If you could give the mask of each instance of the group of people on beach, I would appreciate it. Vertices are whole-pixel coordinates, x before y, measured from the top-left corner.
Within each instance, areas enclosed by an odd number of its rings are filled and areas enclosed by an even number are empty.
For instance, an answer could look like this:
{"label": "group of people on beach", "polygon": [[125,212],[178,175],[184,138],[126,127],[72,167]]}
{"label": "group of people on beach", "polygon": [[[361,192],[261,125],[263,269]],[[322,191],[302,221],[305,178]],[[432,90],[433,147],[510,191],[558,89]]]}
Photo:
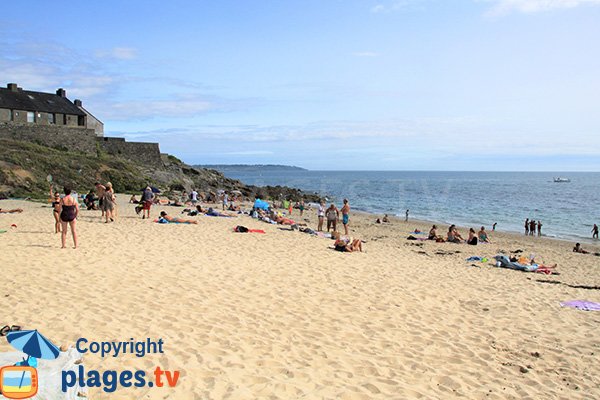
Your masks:
{"label": "group of people on beach", "polygon": [[542,236],[542,228],[543,224],[542,224],[541,220],[536,221],[532,219],[527,218],[525,221],[524,225],[525,231],[525,235],[534,236],[536,235],[536,229],[537,231],[537,236]]}
{"label": "group of people on beach", "polygon": [[433,240],[437,242],[464,243],[471,245],[476,245],[480,242],[485,243],[492,243],[486,231],[484,226],[481,226],[480,231],[476,233],[474,229],[470,227],[468,236],[466,240],[461,236],[455,224],[449,226],[446,238],[445,238],[437,233],[437,225],[433,225],[429,232],[428,236],[428,240]]}

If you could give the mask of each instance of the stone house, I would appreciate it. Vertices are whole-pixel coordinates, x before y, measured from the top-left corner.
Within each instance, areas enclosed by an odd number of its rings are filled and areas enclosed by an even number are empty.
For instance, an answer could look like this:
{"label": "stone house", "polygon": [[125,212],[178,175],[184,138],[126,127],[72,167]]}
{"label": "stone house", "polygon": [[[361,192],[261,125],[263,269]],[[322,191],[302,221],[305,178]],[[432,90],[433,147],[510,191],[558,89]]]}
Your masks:
{"label": "stone house", "polygon": [[66,91],[60,87],[55,94],[24,90],[13,83],[9,83],[6,88],[0,88],[0,122],[11,125],[48,126],[54,126],[64,128],[76,128],[93,129],[96,135],[102,137],[104,130],[103,123],[83,108],[81,100],[70,101],[66,96]]}

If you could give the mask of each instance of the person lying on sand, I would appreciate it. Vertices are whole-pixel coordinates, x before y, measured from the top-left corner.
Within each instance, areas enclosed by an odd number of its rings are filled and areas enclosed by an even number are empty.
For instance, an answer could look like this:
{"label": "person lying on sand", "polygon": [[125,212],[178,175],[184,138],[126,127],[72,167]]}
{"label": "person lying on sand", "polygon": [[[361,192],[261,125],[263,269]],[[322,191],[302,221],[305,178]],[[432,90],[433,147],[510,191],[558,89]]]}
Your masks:
{"label": "person lying on sand", "polygon": [[233,217],[233,216],[223,213],[217,211],[212,208],[209,208],[205,213],[205,215],[209,216],[218,217]]}
{"label": "person lying on sand", "polygon": [[358,251],[362,252],[362,242],[360,239],[356,239],[352,240],[343,238],[340,236],[339,232],[335,232],[333,236],[335,238],[334,249],[341,252],[354,252]]}
{"label": "person lying on sand", "polygon": [[0,208],[0,213],[19,213],[23,212],[23,209],[19,208],[15,209],[5,210]]}
{"label": "person lying on sand", "polygon": [[274,220],[278,223],[276,224],[287,225],[296,225],[296,223],[295,221],[288,218],[285,218],[281,216],[279,216]]}
{"label": "person lying on sand", "polygon": [[163,219],[171,223],[192,224],[197,224],[198,222],[194,220],[190,220],[182,219],[181,218],[168,216],[166,212],[161,210],[160,217]]}
{"label": "person lying on sand", "polygon": [[337,239],[334,245],[334,249],[337,251],[344,252],[355,252],[357,251],[362,252],[362,244],[360,239],[356,239],[351,242],[351,243],[341,239]]}

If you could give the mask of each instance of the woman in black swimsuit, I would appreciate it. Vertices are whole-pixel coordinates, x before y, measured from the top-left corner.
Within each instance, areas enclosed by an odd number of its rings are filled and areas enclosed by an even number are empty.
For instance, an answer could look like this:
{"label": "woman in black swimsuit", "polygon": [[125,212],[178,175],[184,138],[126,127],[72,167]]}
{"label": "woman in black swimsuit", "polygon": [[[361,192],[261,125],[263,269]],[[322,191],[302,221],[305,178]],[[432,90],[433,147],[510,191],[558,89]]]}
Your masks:
{"label": "woman in black swimsuit", "polygon": [[79,205],[76,199],[71,196],[71,189],[65,186],[64,190],[65,196],[60,201],[60,217],[62,228],[61,240],[62,248],[66,248],[67,225],[70,225],[73,238],[74,248],[77,248],[76,220],[79,210]]}

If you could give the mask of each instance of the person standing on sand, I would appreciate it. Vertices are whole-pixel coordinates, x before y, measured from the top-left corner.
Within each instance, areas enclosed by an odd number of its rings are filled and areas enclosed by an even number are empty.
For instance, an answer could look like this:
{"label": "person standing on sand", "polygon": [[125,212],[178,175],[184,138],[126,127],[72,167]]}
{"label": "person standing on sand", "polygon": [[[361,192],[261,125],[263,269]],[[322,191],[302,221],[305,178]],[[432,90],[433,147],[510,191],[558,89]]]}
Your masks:
{"label": "person standing on sand", "polygon": [[222,205],[222,209],[225,210],[227,206],[229,199],[228,200],[228,195],[225,191],[223,194]]}
{"label": "person standing on sand", "polygon": [[288,215],[290,216],[292,215],[293,207],[292,201],[290,200],[288,204]]}
{"label": "person standing on sand", "polygon": [[318,231],[322,231],[324,220],[325,214],[325,210],[324,203],[322,200],[319,204],[317,211],[318,221]]}
{"label": "person standing on sand", "polygon": [[597,225],[598,224],[594,224],[591,232],[593,233],[592,238],[598,239],[599,229]]}
{"label": "person standing on sand", "polygon": [[148,218],[149,220],[150,216],[150,210],[155,196],[150,186],[147,186],[143,192],[141,198],[140,202],[142,203],[142,219]]}
{"label": "person standing on sand", "polygon": [[304,210],[305,208],[305,204],[303,199],[302,198],[299,204],[300,216],[301,218],[303,215]]}
{"label": "person standing on sand", "polygon": [[59,205],[60,209],[60,219],[62,228],[61,233],[61,248],[66,248],[66,239],[68,226],[70,226],[74,244],[74,248],[77,248],[76,217],[77,218],[79,211],[79,203],[71,195],[71,189],[65,186],[64,191],[65,197],[62,198]]}
{"label": "person standing on sand", "polygon": [[542,236],[541,229],[542,229],[542,225],[543,225],[541,221],[539,219],[537,222],[537,232],[538,236]]}
{"label": "person standing on sand", "polygon": [[57,233],[61,232],[60,213],[60,193],[58,192],[53,192],[53,188],[51,184],[50,187],[50,197],[52,201],[51,206],[52,204],[53,210],[53,214],[55,221],[55,233]]}
{"label": "person standing on sand", "polygon": [[536,232],[536,221],[534,220],[530,220],[529,227],[529,234],[532,236],[534,236]]}
{"label": "person standing on sand", "polygon": [[528,217],[525,221],[525,235],[529,235],[529,220]]}
{"label": "person standing on sand", "polygon": [[105,223],[108,223],[110,218],[111,223],[113,220],[114,222],[113,213],[115,206],[115,197],[112,185],[109,181],[106,185],[106,189],[102,198],[102,209],[104,212],[105,219]]}
{"label": "person standing on sand", "polygon": [[344,205],[343,205],[341,210],[342,216],[342,221],[344,228],[346,237],[349,233],[348,232],[349,217],[350,207],[349,203],[347,199],[343,200]]}
{"label": "person standing on sand", "polygon": [[332,227],[334,232],[337,231],[337,221],[339,218],[339,211],[336,206],[332,203],[331,204],[329,208],[328,208],[326,212],[327,224],[327,231],[328,233]]}
{"label": "person standing on sand", "polygon": [[198,200],[198,193],[195,188],[190,193],[190,199],[193,206],[194,206],[197,204]]}
{"label": "person standing on sand", "polygon": [[405,221],[408,222],[409,214],[409,209],[407,209],[405,213]]}
{"label": "person standing on sand", "polygon": [[98,206],[99,208],[102,212],[101,216],[102,218],[105,214],[103,206],[103,200],[106,187],[98,182],[96,182],[95,185],[97,195],[99,200],[98,201]]}

